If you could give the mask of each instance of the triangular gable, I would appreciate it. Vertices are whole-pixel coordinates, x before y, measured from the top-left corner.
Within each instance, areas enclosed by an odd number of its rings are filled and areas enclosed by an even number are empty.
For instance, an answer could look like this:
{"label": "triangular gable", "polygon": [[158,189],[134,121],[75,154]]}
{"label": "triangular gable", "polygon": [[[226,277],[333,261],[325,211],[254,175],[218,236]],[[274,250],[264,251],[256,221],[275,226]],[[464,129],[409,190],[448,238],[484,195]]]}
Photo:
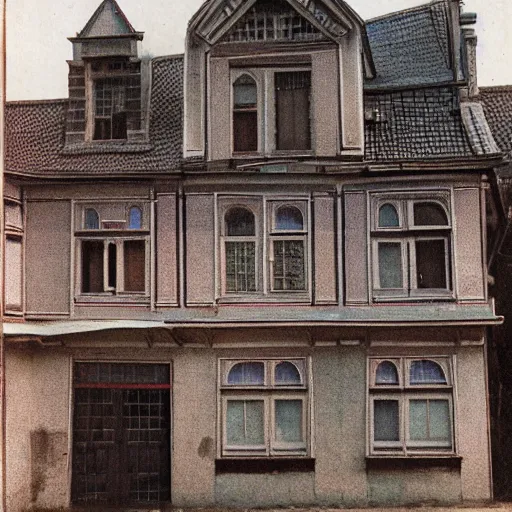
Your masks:
{"label": "triangular gable", "polygon": [[104,0],[87,23],[83,30],[78,35],[78,37],[97,37],[114,36],[136,34],[136,32],[115,0]]}
{"label": "triangular gable", "polygon": [[[327,38],[337,40],[353,29],[355,25],[363,26],[362,20],[350,9],[346,8],[346,4],[327,0],[283,0],[318,31],[324,34]],[[191,27],[200,36],[210,44],[214,44],[224,37],[232,28],[250,9],[254,7],[258,0],[213,0],[192,20]]]}

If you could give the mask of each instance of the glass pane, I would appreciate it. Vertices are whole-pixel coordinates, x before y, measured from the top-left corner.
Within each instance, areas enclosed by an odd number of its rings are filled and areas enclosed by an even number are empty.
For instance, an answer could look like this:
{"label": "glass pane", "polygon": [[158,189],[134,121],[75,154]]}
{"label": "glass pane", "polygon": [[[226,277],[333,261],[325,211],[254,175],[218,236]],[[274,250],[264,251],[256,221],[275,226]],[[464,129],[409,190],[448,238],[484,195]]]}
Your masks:
{"label": "glass pane", "polygon": [[141,229],[142,227],[142,212],[140,208],[136,207],[132,207],[131,209],[130,207],[129,218],[129,229]]}
{"label": "glass pane", "polygon": [[411,440],[428,440],[427,417],[427,400],[411,400],[409,403],[409,435]]}
{"label": "glass pane", "polygon": [[419,360],[411,362],[410,373],[410,385],[433,384],[447,384],[446,377],[442,368],[439,364],[431,360]]}
{"label": "glass pane", "polygon": [[233,208],[225,215],[226,231],[226,236],[255,236],[255,221],[254,214],[246,208],[238,208]]}
{"label": "glass pane", "polygon": [[386,289],[397,288],[399,289],[403,288],[402,263],[401,252],[401,244],[393,242],[382,242],[378,244],[378,257],[380,289]]}
{"label": "glass pane", "polygon": [[234,385],[264,385],[264,362],[242,362],[234,365],[229,372],[227,382]]}
{"label": "glass pane", "polygon": [[233,136],[234,146],[233,148],[235,152],[246,152],[257,151],[258,147],[258,139],[257,114],[256,110],[250,110],[248,111],[236,111],[233,115]]}
{"label": "glass pane", "polygon": [[104,270],[104,241],[82,241],[82,293],[99,293],[103,292]]}
{"label": "glass pane", "polygon": [[425,289],[431,288],[446,289],[447,285],[445,245],[445,240],[420,240],[415,242],[416,254],[416,261],[417,283],[418,288]]}
{"label": "glass pane", "polygon": [[108,286],[111,288],[116,288],[117,284],[117,246],[113,243],[108,244]]}
{"label": "glass pane", "polygon": [[301,240],[288,240],[284,241],[274,241],[273,248],[274,252],[273,277],[274,285],[273,290],[305,290],[305,273],[304,250],[304,242]]}
{"label": "glass pane", "polygon": [[414,224],[417,226],[448,226],[448,220],[444,208],[437,203],[430,203],[427,202],[423,203],[414,203]]}
{"label": "glass pane", "polygon": [[275,373],[275,384],[301,385],[301,378],[300,373],[298,369],[293,363],[286,361],[276,364]]}
{"label": "glass pane", "polygon": [[99,217],[97,212],[93,209],[87,209],[85,215],[85,229],[99,229]]}
{"label": "glass pane", "polygon": [[399,227],[399,219],[398,214],[395,207],[391,204],[385,204],[380,208],[379,213],[379,227]]}
{"label": "glass pane", "polygon": [[225,246],[226,258],[226,290],[229,292],[250,292],[256,290],[255,244],[255,242],[226,242]]}
{"label": "glass pane", "polygon": [[284,206],[279,208],[277,213],[276,220],[276,230],[286,230],[290,231],[295,230],[303,230],[303,219],[301,211],[298,208],[290,206]]}
{"label": "glass pane", "polygon": [[145,292],[145,240],[126,240],[124,243],[124,291],[129,292]]}
{"label": "glass pane", "polygon": [[302,422],[302,410],[303,404],[302,400],[275,400],[275,440],[279,442],[285,442],[290,443],[303,441]]}
{"label": "glass pane", "polygon": [[247,75],[243,75],[235,81],[234,86],[234,102],[235,108],[246,107],[244,108],[252,107],[256,106],[257,102],[257,91],[256,82],[251,77]]}
{"label": "glass pane", "polygon": [[379,385],[398,385],[399,381],[398,372],[396,366],[392,362],[388,361],[384,361],[378,365],[376,372],[375,380],[375,384]]}
{"label": "glass pane", "polygon": [[438,440],[448,442],[451,440],[451,426],[449,406],[448,400],[438,399],[433,400],[429,400],[429,416],[430,438],[434,440]]}
{"label": "glass pane", "polygon": [[227,404],[226,432],[228,445],[260,445],[264,444],[264,401],[229,400]]}
{"label": "glass pane", "polygon": [[374,412],[374,441],[399,441],[399,405],[397,400],[376,400],[373,402]]}

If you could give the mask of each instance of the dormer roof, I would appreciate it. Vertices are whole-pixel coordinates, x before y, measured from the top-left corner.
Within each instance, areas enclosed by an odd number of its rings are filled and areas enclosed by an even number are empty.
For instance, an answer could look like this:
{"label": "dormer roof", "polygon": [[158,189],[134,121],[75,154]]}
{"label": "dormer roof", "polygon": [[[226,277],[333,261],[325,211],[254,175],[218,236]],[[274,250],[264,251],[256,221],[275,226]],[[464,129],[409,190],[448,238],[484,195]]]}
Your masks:
{"label": "dormer roof", "polygon": [[96,10],[83,29],[77,35],[78,38],[86,38],[107,37],[129,35],[134,35],[141,34],[136,32],[117,2],[114,0],[104,0]]}

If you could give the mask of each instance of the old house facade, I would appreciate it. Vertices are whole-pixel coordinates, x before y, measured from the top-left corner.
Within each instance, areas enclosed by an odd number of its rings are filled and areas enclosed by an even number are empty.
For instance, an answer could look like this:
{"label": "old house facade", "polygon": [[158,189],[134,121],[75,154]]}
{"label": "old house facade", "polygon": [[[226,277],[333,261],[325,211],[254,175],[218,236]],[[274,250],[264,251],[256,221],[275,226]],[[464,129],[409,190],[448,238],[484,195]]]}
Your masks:
{"label": "old house facade", "polygon": [[430,502],[452,503],[489,500],[492,496],[486,363],[486,328],[501,322],[488,295],[486,266],[488,177],[502,157],[475,98],[473,17],[461,14],[458,0],[441,0],[365,22],[343,0],[208,0],[189,22],[185,55],[140,60],[136,44],[144,35],[133,28],[114,0],[105,0],[73,42],[73,58],[69,63],[69,99],[7,105],[6,220],[7,285],[6,294],[7,493],[9,510],[84,505],[170,503],[180,506],[375,505]]}

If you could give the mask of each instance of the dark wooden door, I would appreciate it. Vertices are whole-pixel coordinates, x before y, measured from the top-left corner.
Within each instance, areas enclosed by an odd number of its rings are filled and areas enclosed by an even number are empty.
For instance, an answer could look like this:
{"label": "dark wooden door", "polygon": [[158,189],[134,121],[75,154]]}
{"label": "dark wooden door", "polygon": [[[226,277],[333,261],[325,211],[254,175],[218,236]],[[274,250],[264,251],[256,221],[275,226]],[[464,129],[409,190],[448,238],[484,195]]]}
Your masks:
{"label": "dark wooden door", "polygon": [[72,490],[72,502],[77,503],[118,505],[123,504],[148,504],[168,501],[170,497],[170,382],[168,365],[144,365],[101,363],[79,363],[75,365],[74,396]]}

